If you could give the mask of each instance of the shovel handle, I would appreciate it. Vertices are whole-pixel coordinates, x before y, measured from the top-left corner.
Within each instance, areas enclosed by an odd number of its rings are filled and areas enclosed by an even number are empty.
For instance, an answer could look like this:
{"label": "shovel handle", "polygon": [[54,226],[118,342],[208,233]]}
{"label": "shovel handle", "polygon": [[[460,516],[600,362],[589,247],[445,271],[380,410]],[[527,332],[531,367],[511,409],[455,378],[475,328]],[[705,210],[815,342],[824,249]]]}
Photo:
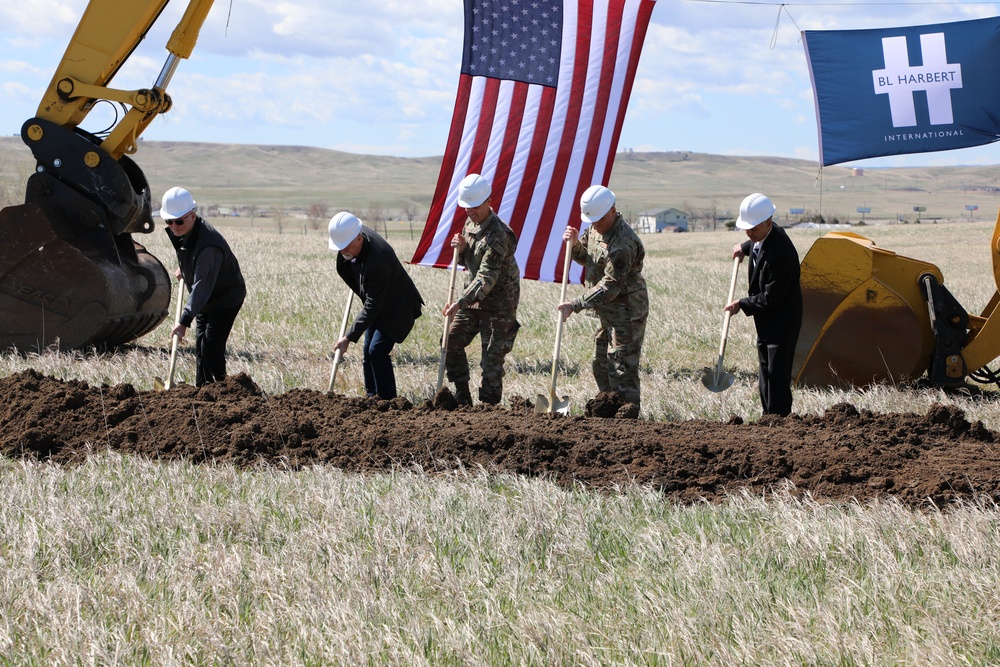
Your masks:
{"label": "shovel handle", "polygon": [[[171,350],[171,355],[167,381],[163,388],[170,389],[173,385],[173,380],[176,364],[176,358],[179,341],[178,335],[172,335]],[[178,296],[174,322],[175,326],[180,323],[184,300],[183,299],[183,282],[178,278]]]}
{"label": "shovel handle", "polygon": [[[441,344],[438,375],[437,386],[436,391],[440,391],[443,385],[445,373],[445,363],[451,322],[453,318],[445,315],[443,333],[441,339]],[[456,282],[459,251],[456,246],[453,250],[453,257],[450,272],[450,281],[447,305],[453,303]]]}
{"label": "shovel handle", "polygon": [[[338,342],[345,334],[353,302],[354,294],[353,290],[349,289],[349,296],[346,304],[338,337]],[[340,361],[342,357],[342,352],[339,347],[335,352],[327,393],[331,393],[333,390]]]}
{"label": "shovel handle", "polygon": [[[560,353],[563,323],[563,313],[557,309],[557,320],[553,359],[551,371],[549,410],[552,411],[556,401],[557,367]],[[568,276],[571,263],[572,241],[567,239],[564,252],[564,260],[561,290],[559,304],[565,302],[568,280]]]}
{"label": "shovel handle", "polygon": [[[716,379],[721,374],[728,336],[731,313],[727,310],[724,315],[722,331],[716,370]],[[742,259],[741,257],[734,258],[732,274],[726,306],[734,300],[739,267]]]}

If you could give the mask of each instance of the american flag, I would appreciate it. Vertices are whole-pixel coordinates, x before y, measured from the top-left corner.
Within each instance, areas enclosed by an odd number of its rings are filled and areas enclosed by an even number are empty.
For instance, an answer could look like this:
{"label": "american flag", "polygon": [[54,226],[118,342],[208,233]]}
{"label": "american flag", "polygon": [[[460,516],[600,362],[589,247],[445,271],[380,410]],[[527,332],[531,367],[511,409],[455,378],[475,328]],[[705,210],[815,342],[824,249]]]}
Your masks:
{"label": "american flag", "polygon": [[[492,208],[519,236],[517,259],[524,279],[562,281],[562,234],[568,223],[580,227],[578,198],[591,184],[608,182],[645,33],[655,0],[465,0],[465,43],[457,97],[449,137],[427,222],[411,263],[439,267],[449,267],[452,257],[449,239],[462,228],[467,215],[457,202],[457,185],[469,173],[481,173],[492,185]],[[578,281],[581,269],[575,263],[570,277]]]}

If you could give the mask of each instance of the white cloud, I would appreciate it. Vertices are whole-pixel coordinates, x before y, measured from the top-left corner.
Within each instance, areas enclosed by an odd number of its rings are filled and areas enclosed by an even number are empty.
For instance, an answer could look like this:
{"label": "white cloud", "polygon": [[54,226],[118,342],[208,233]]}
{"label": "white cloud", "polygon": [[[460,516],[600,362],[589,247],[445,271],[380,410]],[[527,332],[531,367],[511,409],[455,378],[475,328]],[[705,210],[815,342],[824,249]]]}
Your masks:
{"label": "white cloud", "polygon": [[86,0],[30,0],[30,2],[19,2],[11,1],[0,4],[0,23],[3,27],[3,31],[16,35],[30,35],[34,40],[51,37],[62,38],[70,36],[86,6]]}
{"label": "white cloud", "polygon": [[45,74],[40,68],[35,67],[28,63],[16,60],[0,60],[0,74],[8,75],[12,77],[23,76],[39,77]]}

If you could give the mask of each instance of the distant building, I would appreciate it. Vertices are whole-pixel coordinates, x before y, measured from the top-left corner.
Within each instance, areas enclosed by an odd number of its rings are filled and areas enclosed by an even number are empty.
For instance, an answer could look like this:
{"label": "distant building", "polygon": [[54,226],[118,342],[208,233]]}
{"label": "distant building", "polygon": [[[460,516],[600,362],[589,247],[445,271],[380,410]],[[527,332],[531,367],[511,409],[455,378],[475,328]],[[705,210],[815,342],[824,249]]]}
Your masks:
{"label": "distant building", "polygon": [[660,208],[647,210],[637,214],[633,227],[638,233],[656,233],[676,229],[687,231],[689,227],[688,217],[686,213],[675,208]]}

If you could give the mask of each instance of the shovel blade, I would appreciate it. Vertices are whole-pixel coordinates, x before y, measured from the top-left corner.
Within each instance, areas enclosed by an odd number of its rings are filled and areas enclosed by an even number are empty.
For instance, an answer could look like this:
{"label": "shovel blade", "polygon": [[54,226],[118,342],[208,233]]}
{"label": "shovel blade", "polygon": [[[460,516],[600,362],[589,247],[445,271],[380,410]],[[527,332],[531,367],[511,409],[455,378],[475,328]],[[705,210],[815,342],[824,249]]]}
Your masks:
{"label": "shovel blade", "polygon": [[716,369],[705,368],[702,373],[701,380],[703,385],[712,392],[718,393],[726,390],[734,384],[735,378],[734,373],[724,372],[716,372]]}
{"label": "shovel blade", "polygon": [[177,384],[170,378],[166,382],[158,376],[154,376],[153,385],[154,390],[159,391],[169,390]]}
{"label": "shovel blade", "polygon": [[549,396],[537,394],[535,404],[535,413],[550,413],[569,414],[569,400],[568,396],[558,397],[553,396],[551,402]]}

